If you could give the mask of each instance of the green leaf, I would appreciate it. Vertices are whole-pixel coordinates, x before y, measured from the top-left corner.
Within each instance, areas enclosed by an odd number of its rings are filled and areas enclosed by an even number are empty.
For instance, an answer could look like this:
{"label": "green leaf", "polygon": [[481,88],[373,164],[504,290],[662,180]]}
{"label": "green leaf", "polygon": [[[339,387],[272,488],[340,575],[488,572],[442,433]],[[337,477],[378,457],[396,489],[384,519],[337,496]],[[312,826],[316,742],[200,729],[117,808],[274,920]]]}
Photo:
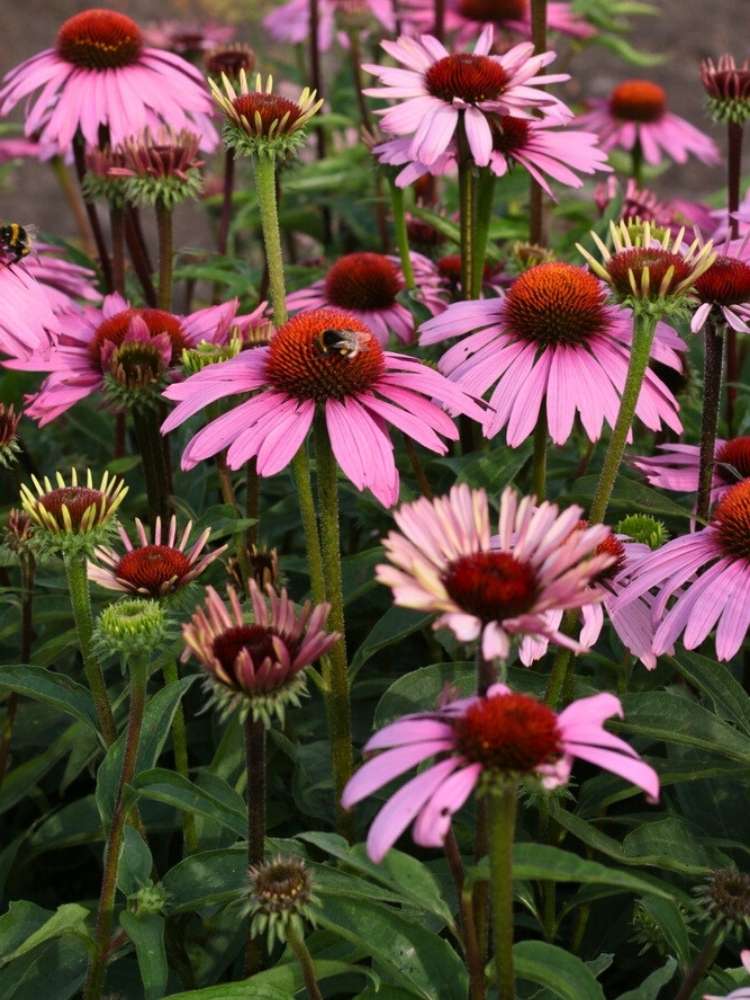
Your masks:
{"label": "green leaf", "polygon": [[232,808],[191,781],[175,772],[159,768],[154,768],[140,774],[131,785],[139,795],[218,822],[240,837],[247,836],[247,818],[238,795],[240,808]]}
{"label": "green leaf", "polygon": [[69,1000],[80,993],[87,967],[89,954],[86,942],[78,936],[68,934],[45,942],[0,970],[0,999],[9,1000]]}
{"label": "green leaf", "polygon": [[602,988],[587,965],[574,955],[558,947],[545,942],[529,940],[516,943],[513,948],[513,958],[516,977],[544,986],[556,996],[568,1000],[605,1000]]}
{"label": "green leaf", "polygon": [[739,681],[735,677],[728,665],[682,649],[678,658],[668,657],[667,661],[679,671],[683,677],[710,699],[717,714],[726,721],[733,723],[744,732],[750,735],[750,698]]}
{"label": "green leaf", "polygon": [[[45,942],[71,931],[86,934],[86,922],[89,912],[85,907],[75,903],[63,904],[52,915],[31,903],[22,902],[10,904],[9,912],[0,920],[0,968],[17,959]],[[39,923],[43,913],[46,917]]]}
{"label": "green leaf", "polygon": [[247,847],[243,846],[203,852],[189,856],[172,868],[163,878],[162,886],[168,895],[169,911],[175,913],[193,911],[223,903],[235,898],[247,875]]}
{"label": "green leaf", "polygon": [[551,846],[529,842],[521,842],[514,845],[513,860],[514,879],[536,879],[561,882],[579,882],[583,884],[599,884],[611,886],[627,892],[654,894],[670,900],[672,896],[669,891],[659,888],[646,880],[627,872],[612,868],[594,861],[585,860],[570,852]]}
{"label": "green leaf", "polygon": [[135,947],[138,964],[144,989],[144,1000],[159,1000],[164,996],[168,979],[168,967],[164,936],[165,924],[163,916],[153,913],[137,915],[128,911],[121,911],[120,916],[120,923]]}
{"label": "green leaf", "polygon": [[[410,211],[413,216],[429,224],[440,233],[443,237],[456,245],[460,245],[460,232],[457,224],[432,211],[416,204]],[[487,260],[497,263],[501,261],[500,251],[489,242],[486,251]]]}
{"label": "green leaf", "polygon": [[97,727],[96,711],[89,691],[80,684],[65,675],[48,670],[41,667],[23,664],[0,667],[0,690],[6,689],[45,703],[73,717],[96,731]]}
{"label": "green leaf", "polygon": [[458,954],[446,940],[426,929],[421,923],[407,918],[394,909],[377,903],[351,899],[327,897],[316,910],[316,919],[319,927],[326,929],[363,949],[386,973],[396,984],[413,991],[424,1000],[434,1000],[436,983],[440,984],[440,1000],[465,1000],[467,989],[466,969]]}
{"label": "green leaf", "polygon": [[[135,773],[135,778],[142,772],[154,767],[169,736],[172,723],[178,704],[198,676],[192,675],[166,685],[149,700],[145,709]],[[97,773],[96,801],[100,814],[105,822],[111,819],[121,773],[126,734],[124,732],[109,749]]]}
{"label": "green leaf", "polygon": [[350,673],[352,677],[373,656],[381,650],[397,643],[412,634],[419,631],[432,620],[433,616],[424,614],[405,608],[393,606],[377,621],[356,652],[350,663]]}
{"label": "green leaf", "polygon": [[504,448],[478,452],[458,457],[436,459],[435,464],[447,467],[455,474],[457,483],[466,483],[473,488],[485,488],[492,498],[501,492],[508,484],[512,482],[526,463],[532,451],[532,445],[530,441],[516,449]]}
{"label": "green leaf", "polygon": [[616,1000],[657,1000],[662,987],[671,982],[677,969],[677,961],[671,956],[662,967],[651,974],[635,989],[620,995]]}
{"label": "green leaf", "polygon": [[[675,517],[689,520],[693,516],[691,510],[676,503],[666,494],[639,482],[620,476],[616,482],[609,505],[610,510],[627,513],[647,513],[659,517]],[[567,499],[574,500],[588,504],[595,491],[598,481],[598,475],[589,475],[577,480]]]}
{"label": "green leaf", "polygon": [[674,954],[683,969],[688,970],[692,957],[692,951],[689,931],[684,914],[675,901],[668,901],[652,895],[639,901],[639,907],[647,913],[668,941],[670,952]]}
{"label": "green leaf", "polygon": [[117,872],[117,886],[126,897],[135,893],[143,886],[150,882],[153,865],[153,861],[150,849],[137,830],[127,825],[124,831],[124,839]]}
{"label": "green leaf", "polygon": [[[258,973],[248,980],[170,995],[164,1000],[290,1000],[304,984],[298,964],[295,962],[278,965],[272,969]],[[373,978],[373,974],[365,967],[334,960],[313,959],[316,977],[319,982],[338,976],[357,974]]]}

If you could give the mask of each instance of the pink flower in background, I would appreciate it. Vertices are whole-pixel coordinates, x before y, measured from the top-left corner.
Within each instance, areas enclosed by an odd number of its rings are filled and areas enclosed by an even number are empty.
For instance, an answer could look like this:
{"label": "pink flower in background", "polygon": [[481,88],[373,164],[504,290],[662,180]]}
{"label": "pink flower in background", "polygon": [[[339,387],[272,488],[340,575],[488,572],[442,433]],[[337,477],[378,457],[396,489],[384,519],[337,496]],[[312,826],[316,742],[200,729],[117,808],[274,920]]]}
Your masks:
{"label": "pink flower in background", "polygon": [[401,166],[405,168],[396,176],[396,182],[399,187],[407,187],[423,176],[439,176],[455,173],[457,168],[455,153],[453,143],[436,159],[428,165],[415,160],[411,155],[412,140],[408,137],[387,140],[373,147],[373,153],[381,164],[393,166]]}
{"label": "pink flower in background", "polygon": [[401,103],[379,112],[383,129],[390,134],[412,136],[410,156],[428,167],[448,150],[462,117],[472,156],[477,165],[488,166],[492,152],[492,137],[488,114],[521,115],[534,109],[563,118],[571,114],[563,103],[541,89],[541,85],[566,81],[568,74],[539,75],[541,70],[556,58],[552,51],[534,55],[532,43],[522,43],[501,56],[490,55],[494,34],[492,26],[482,31],[472,53],[451,53],[436,39],[429,35],[414,39],[403,36],[395,42],[383,41],[380,46],[407,69],[369,64],[362,67],[377,77],[384,86],[365,90],[369,96],[397,100]]}
{"label": "pink flower in background", "polygon": [[[345,48],[349,44],[346,32],[336,30],[336,14],[353,15],[359,20],[364,15],[371,15],[388,34],[396,31],[396,20],[392,0],[319,0],[318,11],[318,43],[321,52],[328,52],[335,40]],[[294,45],[307,43],[310,35],[309,0],[289,0],[265,15],[263,25],[274,40]]]}
{"label": "pink flower in background", "polygon": [[5,354],[15,359],[27,357],[34,352],[46,349],[51,341],[50,332],[55,330],[58,325],[50,298],[45,288],[36,281],[27,268],[28,258],[12,263],[0,254],[0,300],[3,306],[0,316],[0,354]]}
{"label": "pink flower in background", "polygon": [[[659,226],[669,227],[675,235],[684,226],[688,231],[697,229],[703,237],[710,237],[718,227],[714,214],[708,205],[682,199],[660,200],[654,192],[647,188],[639,188],[634,179],[629,178],[626,184],[618,214],[620,219],[628,221],[635,219],[652,222]],[[595,194],[595,201],[600,214],[604,214],[613,200],[620,196],[620,185],[617,177],[609,176],[606,181],[596,187]]]}
{"label": "pink flower in background", "polygon": [[217,22],[188,20],[165,19],[145,24],[142,30],[144,43],[152,48],[166,49],[188,58],[211,50],[219,46],[223,46],[233,41],[237,31],[233,25],[223,24]]}
{"label": "pink flower in background", "polygon": [[[414,315],[396,299],[406,286],[398,257],[368,252],[360,252],[342,256],[328,271],[326,276],[306,288],[295,291],[287,296],[287,305],[290,312],[307,311],[327,306],[344,310],[352,314],[372,330],[382,345],[386,344],[392,332],[404,343],[411,343],[415,338],[416,332]],[[415,295],[434,316],[446,307],[446,297],[437,267],[427,258],[417,253],[410,253],[416,283]]]}
{"label": "pink flower in background", "polygon": [[701,645],[716,625],[715,648],[717,658],[722,661],[730,660],[741,648],[750,623],[750,480],[744,480],[727,491],[714,508],[710,524],[700,531],[671,540],[641,561],[614,606],[617,611],[650,591],[656,591],[653,613],[657,627],[654,635],[653,650],[658,656],[667,651],[681,634],[685,649],[693,649]]}
{"label": "pink flower in background", "polygon": [[682,118],[668,111],[665,91],[660,86],[647,80],[634,79],[623,82],[615,88],[609,98],[589,101],[591,110],[576,119],[576,124],[597,133],[604,151],[619,147],[630,153],[639,141],[644,159],[648,164],[659,165],[663,154],[678,163],[685,163],[689,155],[693,155],[705,163],[714,164],[720,161],[719,151],[714,141]]}
{"label": "pink flower in background", "polygon": [[242,352],[232,360],[210,366],[182,383],[170,386],[163,395],[179,404],[161,427],[165,434],[217,399],[261,390],[212,422],[190,440],[181,459],[185,470],[227,448],[228,467],[238,469],[255,456],[260,476],[274,476],[289,464],[308,434],[318,407],[322,409],[334,454],[341,469],[359,490],[369,489],[386,507],[395,504],[399,495],[399,478],[387,425],[395,427],[438,455],[448,451],[444,439],[456,440],[459,434],[452,420],[437,403],[480,421],[483,412],[474,400],[426,364],[405,355],[384,351],[372,331],[352,314],[329,308],[300,313],[278,329],[268,346]]}
{"label": "pink flower in background", "polygon": [[643,789],[653,802],[659,797],[659,776],[630,745],[604,728],[605,721],[613,716],[623,717],[621,701],[606,692],[574,701],[559,714],[529,695],[514,692],[504,684],[495,684],[482,696],[457,700],[436,711],[406,716],[378,731],[364,746],[364,754],[378,753],[364,763],[346,785],[341,804],[348,809],[414,767],[434,758],[433,762],[393,794],[379,812],[368,833],[367,848],[370,859],[379,863],[411,823],[414,842],[423,847],[442,847],[453,818],[480,782],[536,777],[549,790],[568,783],[574,761],[580,759],[604,769]]}
{"label": "pink flower in background", "polygon": [[560,514],[556,505],[546,502],[536,507],[531,496],[520,500],[514,489],[506,488],[500,501],[499,536],[491,544],[487,493],[462,485],[454,487],[447,496],[431,501],[424,498],[403,506],[393,515],[400,532],[391,532],[383,542],[389,562],[376,567],[376,579],[393,590],[395,604],[439,615],[433,626],[449,628],[462,643],[480,640],[485,659],[507,658],[513,635],[543,637],[580,653],[581,647],[550,624],[547,611],[579,607],[593,600],[591,582],[614,561],[608,553],[596,554],[596,549],[611,533],[602,524],[574,532],[583,511],[574,505]]}
{"label": "pink flower in background", "polygon": [[[526,37],[531,38],[531,0],[445,0],[445,28],[448,33],[457,32],[457,38],[462,44],[473,39],[480,28],[490,25],[500,32],[515,32]],[[551,1],[546,6],[547,30],[581,39],[589,38],[596,34],[595,27],[574,12],[570,3]],[[404,0],[402,8],[406,31],[414,34],[431,33],[434,27],[435,13],[433,0]]]}
{"label": "pink flower in background", "polygon": [[63,249],[52,245],[37,242],[34,246],[34,252],[24,259],[24,269],[44,287],[48,298],[55,312],[70,309],[78,299],[90,303],[100,303],[102,296],[95,286],[96,276],[95,272],[85,266],[73,263],[65,258]]}
{"label": "pink flower in background", "polygon": [[0,115],[6,115],[21,101],[41,88],[41,92],[26,110],[25,131],[27,135],[39,134],[39,140],[66,152],[79,128],[89,146],[99,144],[101,126],[107,128],[109,142],[115,146],[134,133],[164,124],[178,130],[185,128],[200,133],[203,148],[209,150],[217,146],[218,136],[211,122],[212,102],[203,75],[182,57],[168,51],[146,47],[139,25],[125,15],[109,9],[90,9],[71,16],[59,29],[55,48],[44,50],[7,73],[0,91]]}
{"label": "pink flower in background", "polygon": [[[457,336],[462,338],[441,357],[439,369],[473,395],[481,396],[494,386],[484,420],[485,435],[492,438],[505,426],[508,445],[516,448],[532,434],[544,401],[549,434],[555,444],[564,444],[571,434],[577,413],[591,441],[599,440],[604,422],[614,427],[628,367],[633,321],[630,311],[607,303],[606,291],[600,281],[584,268],[561,262],[539,264],[522,273],[503,298],[456,303],[421,327],[420,344],[429,345]],[[647,371],[636,409],[637,416],[653,431],[665,424],[679,434],[681,430],[677,401],[667,387],[652,371]],[[682,367],[678,352],[686,349],[680,338],[666,324],[658,324],[651,357],[680,372]]]}
{"label": "pink flower in background", "polygon": [[[698,445],[672,443],[658,446],[659,454],[652,456],[640,456],[631,460],[634,467],[644,474],[650,485],[681,493],[697,493],[700,461],[700,449]],[[743,479],[750,477],[750,436],[742,436],[728,440],[717,439],[715,446],[715,462],[711,487],[711,503],[716,502],[733,486]]]}
{"label": "pink flower in background", "polygon": [[22,370],[49,372],[48,376],[26,412],[43,426],[86,397],[102,390],[106,377],[142,373],[146,367],[155,380],[167,377],[170,370],[179,363],[183,349],[194,347],[204,341],[219,344],[225,343],[235,320],[238,300],[201,310],[186,316],[178,316],[161,310],[132,308],[119,294],[105,297],[101,309],[88,307],[61,315],[56,327],[58,333],[49,347],[26,358],[8,362],[8,367]]}
{"label": "pink flower in background", "polygon": [[41,148],[37,142],[33,140],[15,136],[2,136],[0,139],[0,165],[13,161],[15,159],[41,159]]}
{"label": "pink flower in background", "polygon": [[135,519],[137,542],[134,546],[127,532],[120,524],[117,531],[125,551],[120,553],[108,546],[100,546],[95,549],[95,561],[88,561],[88,577],[104,588],[155,598],[165,597],[181,589],[194,580],[227,549],[224,545],[210,552],[203,553],[212,529],[206,528],[189,549],[187,548],[192,530],[192,522],[188,521],[178,541],[176,516],[170,518],[168,530],[162,532],[161,518],[157,516],[151,540],[140,519]]}
{"label": "pink flower in background", "polygon": [[[704,995],[703,1000],[750,1000],[750,986],[746,986],[732,991],[731,993],[721,997],[717,995]],[[746,972],[750,975],[750,949],[746,949],[741,952],[741,958],[742,964]]]}

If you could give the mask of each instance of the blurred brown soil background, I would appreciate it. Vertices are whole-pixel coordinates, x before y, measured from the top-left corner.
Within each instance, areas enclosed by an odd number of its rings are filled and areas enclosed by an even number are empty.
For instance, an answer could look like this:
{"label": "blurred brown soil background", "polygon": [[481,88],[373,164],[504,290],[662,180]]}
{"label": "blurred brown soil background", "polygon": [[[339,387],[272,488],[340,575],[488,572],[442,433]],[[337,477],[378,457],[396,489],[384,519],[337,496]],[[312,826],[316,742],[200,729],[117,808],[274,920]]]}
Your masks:
{"label": "blurred brown soil background", "polygon": [[[666,0],[657,1],[662,16],[634,18],[635,31],[630,40],[639,48],[662,54],[666,59],[659,65],[643,69],[624,63],[619,57],[597,45],[576,56],[572,64],[573,79],[568,87],[568,99],[575,100],[585,95],[606,95],[619,80],[635,76],[648,76],[666,88],[671,109],[714,136],[723,149],[723,131],[710,123],[704,112],[704,96],[697,71],[702,58],[731,52],[738,61],[750,56],[750,0]],[[75,0],[0,0],[3,44],[0,54],[0,75],[25,58],[53,44],[57,27],[66,17],[95,4]],[[62,236],[72,231],[70,218],[49,169],[30,161],[14,173],[11,183],[0,189],[0,218],[16,219]],[[111,6],[143,22],[157,18],[180,17],[216,18],[237,24],[238,39],[250,43],[261,53],[268,50],[268,38],[259,35],[258,22],[272,0],[260,4],[246,0],[167,0],[157,4],[148,0],[110,0]],[[685,167],[671,166],[653,186],[666,196],[702,197],[723,187],[723,167],[710,168],[691,159]],[[184,209],[178,213],[177,245],[194,244],[205,239],[203,218],[197,211]]]}

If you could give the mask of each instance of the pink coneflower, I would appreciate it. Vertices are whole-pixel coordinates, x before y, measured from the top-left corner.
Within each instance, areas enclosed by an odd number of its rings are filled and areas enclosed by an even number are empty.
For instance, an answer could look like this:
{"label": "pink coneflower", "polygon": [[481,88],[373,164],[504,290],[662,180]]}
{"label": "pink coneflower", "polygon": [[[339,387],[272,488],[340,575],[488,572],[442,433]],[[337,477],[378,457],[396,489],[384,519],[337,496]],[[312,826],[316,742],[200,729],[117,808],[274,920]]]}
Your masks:
{"label": "pink coneflower", "polygon": [[221,344],[227,341],[238,303],[236,299],[225,304],[200,310],[187,316],[178,316],[161,310],[133,308],[117,293],[105,297],[101,309],[87,307],[78,312],[67,312],[58,318],[58,333],[46,351],[39,351],[29,357],[8,362],[9,368],[50,373],[26,413],[44,426],[83,398],[102,390],[109,377],[124,385],[159,384],[179,362],[183,350],[194,347],[204,341]]}
{"label": "pink coneflower", "polygon": [[35,141],[21,137],[11,136],[2,136],[0,139],[0,166],[17,159],[41,159],[41,146]]}
{"label": "pink coneflower", "polygon": [[[415,339],[415,322],[413,314],[396,298],[406,286],[398,257],[368,252],[357,252],[341,257],[328,271],[325,277],[306,288],[294,292],[287,296],[287,305],[290,312],[314,310],[324,306],[348,311],[371,329],[383,346],[392,332],[403,342],[410,343]],[[410,253],[415,278],[417,295],[433,316],[445,308],[445,296],[438,271],[434,264],[421,254]]]}
{"label": "pink coneflower", "polygon": [[179,56],[165,50],[146,47],[140,28],[130,17],[112,10],[94,8],[72,15],[59,29],[55,48],[47,49],[22,63],[7,74],[0,92],[0,115],[5,115],[19,102],[40,88],[41,92],[26,113],[25,131],[28,136],[39,132],[39,142],[53,144],[62,151],[67,150],[78,128],[91,146],[99,144],[101,127],[107,127],[109,143],[116,144],[145,128],[165,124],[177,129],[186,128],[201,134],[203,149],[213,149],[219,137],[210,121],[212,104],[204,79],[196,69]]}
{"label": "pink coneflower", "polygon": [[693,315],[690,326],[692,333],[701,330],[712,313],[715,321],[721,323],[722,319],[733,330],[743,333],[750,332],[748,324],[750,317],[750,265],[736,256],[719,255],[708,269],[695,281],[694,290],[701,303]]}
{"label": "pink coneflower", "polygon": [[29,257],[13,262],[0,251],[0,300],[3,306],[0,316],[0,354],[6,354],[15,359],[29,357],[34,351],[42,351],[48,347],[51,339],[49,331],[56,330],[57,322],[52,304],[45,288],[29,273],[28,266]]}
{"label": "pink coneflower", "polygon": [[[567,263],[551,262],[538,265],[524,272],[511,286],[504,298],[456,303],[421,327],[420,343],[426,345],[469,333],[445,353],[439,363],[439,369],[473,395],[481,396],[494,385],[484,423],[485,434],[492,438],[505,426],[508,445],[516,448],[533,432],[543,401],[550,435],[555,444],[564,444],[570,436],[577,413],[590,440],[599,439],[604,421],[614,427],[628,366],[633,324],[631,312],[618,306],[608,305],[605,289],[597,278],[584,269]],[[654,372],[647,371],[635,414],[653,431],[664,424],[679,433],[681,429],[676,399]],[[682,366],[677,353],[685,346],[669,326],[659,324],[651,357],[679,371]]]}
{"label": "pink coneflower", "polygon": [[433,712],[405,716],[376,733],[363,748],[366,754],[383,751],[367,761],[347,784],[342,797],[343,807],[350,808],[420,763],[435,757],[435,761],[393,794],[371,825],[366,844],[370,858],[378,863],[413,821],[412,837],[422,847],[441,847],[450,829],[453,814],[459,810],[480,782],[536,777],[547,790],[567,784],[575,759],[581,759],[618,775],[644,790],[652,801],[659,797],[659,775],[624,741],[605,729],[603,723],[612,716],[623,716],[621,703],[614,695],[603,693],[575,701],[559,714],[529,695],[514,692],[504,684],[495,684],[484,695],[457,700]]}
{"label": "pink coneflower", "polygon": [[[640,187],[633,178],[629,178],[626,184],[618,214],[621,220],[628,222],[635,221],[650,222],[660,227],[667,227],[676,234],[683,226],[688,232],[693,231],[693,238],[699,231],[704,237],[713,235],[717,227],[717,221],[710,207],[702,203],[682,199],[660,200],[654,192],[647,188]],[[600,213],[604,214],[612,201],[618,197],[620,184],[616,177],[610,176],[606,181],[596,187],[595,194],[595,202]]]}
{"label": "pink coneflower", "polygon": [[489,26],[482,31],[472,53],[451,53],[436,39],[429,35],[414,39],[403,36],[395,42],[383,41],[380,46],[407,69],[368,64],[363,68],[377,77],[385,86],[365,90],[369,96],[399,100],[397,105],[380,111],[382,128],[391,134],[412,136],[410,154],[413,159],[429,166],[447,151],[462,118],[472,157],[478,166],[487,166],[490,161],[493,144],[488,114],[522,115],[531,109],[555,113],[558,118],[570,116],[569,110],[562,102],[540,89],[540,85],[568,80],[568,74],[538,75],[556,57],[551,51],[534,55],[532,43],[521,43],[502,55],[490,55],[494,34],[493,28]]}
{"label": "pink coneflower", "polygon": [[597,99],[590,102],[591,110],[575,120],[577,124],[598,133],[602,149],[607,151],[617,146],[631,153],[638,142],[647,164],[659,165],[663,153],[676,162],[685,163],[691,154],[707,164],[719,163],[720,157],[718,148],[712,139],[694,127],[684,119],[668,111],[665,91],[658,85],[648,80],[632,79],[619,84],[607,99]]}
{"label": "pink coneflower", "polygon": [[[394,6],[391,0],[318,0],[318,45],[321,52],[327,52],[335,42],[346,47],[348,43],[347,33],[335,31],[337,14],[351,15],[374,18],[389,34],[396,30]],[[264,17],[263,26],[276,41],[294,45],[307,43],[310,35],[309,0],[290,0],[276,8]]]}
{"label": "pink coneflower", "polygon": [[[750,1000],[750,986],[746,986],[733,991],[729,994],[721,997],[717,995],[704,995],[703,1000]],[[746,949],[741,952],[741,958],[742,964],[746,972],[750,975],[750,950]]]}
{"label": "pink coneflower", "polygon": [[217,47],[232,42],[236,34],[235,26],[213,22],[205,22],[190,20],[165,19],[145,24],[142,32],[144,43],[155,48],[167,49],[187,58],[194,58]]}
{"label": "pink coneflower", "polygon": [[601,524],[575,532],[582,510],[574,505],[560,514],[556,505],[545,502],[535,509],[533,497],[519,498],[515,491],[507,487],[501,498],[498,537],[491,541],[487,493],[462,485],[454,487],[447,496],[431,501],[424,498],[401,507],[394,516],[400,532],[391,532],[383,543],[390,563],[377,566],[376,578],[393,590],[395,604],[438,614],[434,628],[448,627],[462,643],[480,639],[485,659],[508,658],[512,636],[540,636],[580,652],[581,647],[548,624],[547,611],[577,607],[590,602],[592,581],[614,561],[608,553],[596,554],[595,550],[609,535],[609,529]]}
{"label": "pink coneflower", "polygon": [[[633,466],[644,474],[649,484],[660,488],[682,493],[697,492],[699,483],[700,449],[698,445],[676,443],[659,445],[659,455],[637,457],[632,460]],[[728,440],[717,439],[715,446],[713,476],[711,487],[711,502],[715,503],[733,486],[743,479],[750,478],[750,436],[742,436]]]}
{"label": "pink coneflower", "polygon": [[[489,24],[499,31],[513,32],[531,38],[531,0],[447,0],[445,7],[445,29],[447,33],[457,32],[457,37],[461,44],[473,39],[480,28]],[[596,34],[595,27],[574,12],[570,3],[551,1],[546,6],[547,29],[579,39],[589,38]],[[431,32],[434,26],[435,12],[432,0],[404,0],[403,15],[407,31],[415,33]]]}
{"label": "pink coneflower", "polygon": [[96,274],[89,268],[69,261],[62,255],[63,251],[56,246],[36,242],[34,246],[34,252],[24,260],[24,270],[43,285],[48,299],[55,312],[69,309],[78,299],[90,303],[98,303],[103,298],[95,286]]}
{"label": "pink coneflower", "polygon": [[614,604],[617,610],[656,587],[657,595],[652,611],[658,623],[654,636],[653,651],[658,655],[664,653],[682,633],[685,649],[694,649],[702,643],[717,624],[715,643],[716,655],[719,660],[729,660],[739,651],[750,623],[750,602],[747,597],[750,586],[750,480],[744,480],[727,491],[714,508],[710,524],[700,531],[674,539],[645,558],[635,570],[632,580]]}
{"label": "pink coneflower", "polygon": [[236,592],[230,585],[227,589],[229,608],[212,587],[207,587],[205,604],[194,613],[190,622],[183,627],[185,658],[192,653],[204,668],[215,701],[225,716],[236,709],[242,718],[249,714],[255,719],[269,723],[273,717],[283,718],[286,706],[298,703],[306,688],[304,670],[331,649],[339,639],[338,634],[323,631],[330,607],[327,603],[312,605],[309,601],[297,610],[283,589],[279,595],[271,586],[266,588],[269,603],[253,579],[247,582],[254,617],[250,621],[246,618]]}
{"label": "pink coneflower", "polygon": [[214,401],[227,396],[262,390],[209,424],[190,440],[181,460],[185,470],[227,448],[228,467],[236,469],[255,456],[260,476],[273,476],[288,465],[307,436],[318,406],[323,410],[333,451],[340,468],[359,490],[369,489],[386,507],[396,503],[399,493],[399,477],[387,428],[389,423],[433,452],[444,454],[448,448],[443,439],[456,440],[459,434],[453,422],[434,400],[478,420],[483,413],[475,401],[433,369],[413,358],[383,350],[373,332],[352,314],[328,308],[298,314],[278,329],[268,346],[246,351],[223,364],[210,366],[179,385],[171,385],[163,395],[179,404],[161,427],[165,434]]}
{"label": "pink coneflower", "polygon": [[177,521],[173,514],[167,531],[162,532],[161,518],[157,516],[151,540],[142,522],[136,517],[137,544],[134,546],[128,534],[121,525],[117,528],[125,552],[120,553],[108,546],[100,546],[94,550],[95,561],[88,562],[88,577],[104,588],[154,598],[166,597],[178,591],[194,580],[227,549],[224,545],[210,552],[203,553],[211,533],[211,528],[206,528],[189,549],[187,548],[192,530],[192,522],[188,522],[179,539],[177,535]]}
{"label": "pink coneflower", "polygon": [[385,165],[404,167],[395,178],[398,187],[408,187],[424,177],[433,177],[456,173],[457,165],[453,143],[450,143],[446,150],[428,165],[415,160],[411,154],[412,140],[409,136],[384,141],[373,147],[372,151],[380,163]]}

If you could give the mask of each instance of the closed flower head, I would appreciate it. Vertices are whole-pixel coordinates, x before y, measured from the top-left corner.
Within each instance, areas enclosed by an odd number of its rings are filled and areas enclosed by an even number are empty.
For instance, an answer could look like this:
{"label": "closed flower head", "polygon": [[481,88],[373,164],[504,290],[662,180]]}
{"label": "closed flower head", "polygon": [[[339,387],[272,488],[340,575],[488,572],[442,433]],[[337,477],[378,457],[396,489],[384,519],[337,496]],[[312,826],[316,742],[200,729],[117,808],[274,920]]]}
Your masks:
{"label": "closed flower head", "polygon": [[701,79],[708,98],[708,110],[715,121],[743,124],[750,115],[750,60],[745,60],[741,65],[737,65],[733,57],[725,53],[715,62],[711,59],[705,59],[701,64]]}

